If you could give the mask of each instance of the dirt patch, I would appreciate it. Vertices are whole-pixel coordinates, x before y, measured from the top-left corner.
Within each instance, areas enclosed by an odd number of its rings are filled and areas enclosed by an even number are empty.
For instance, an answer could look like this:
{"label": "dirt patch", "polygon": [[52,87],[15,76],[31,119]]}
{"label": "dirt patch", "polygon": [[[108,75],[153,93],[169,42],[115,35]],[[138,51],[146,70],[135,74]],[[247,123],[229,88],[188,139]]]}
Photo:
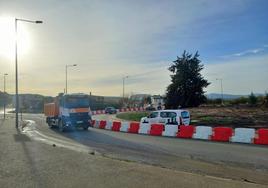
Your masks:
{"label": "dirt patch", "polygon": [[189,109],[191,116],[192,124],[195,125],[221,126],[226,126],[235,128],[238,127],[250,127],[259,128],[264,127],[268,128],[268,109],[266,108],[245,107],[241,108],[229,107],[200,107],[198,108],[193,108]]}

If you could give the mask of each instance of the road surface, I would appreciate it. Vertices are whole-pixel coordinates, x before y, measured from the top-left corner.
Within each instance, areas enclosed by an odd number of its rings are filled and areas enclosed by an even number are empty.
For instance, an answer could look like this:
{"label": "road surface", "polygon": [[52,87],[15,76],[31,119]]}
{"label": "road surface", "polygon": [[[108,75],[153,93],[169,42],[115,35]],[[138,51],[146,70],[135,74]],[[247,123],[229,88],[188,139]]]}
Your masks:
{"label": "road surface", "polygon": [[[36,142],[42,142],[48,145],[56,145],[75,152],[85,152],[90,153],[115,161],[135,165],[143,165],[164,170],[170,170],[175,173],[185,173],[204,178],[220,178],[219,181],[233,181],[253,185],[261,185],[268,186],[268,147],[243,144],[222,143],[162,137],[158,137],[125,133],[115,132],[91,128],[87,131],[78,130],[61,133],[56,129],[49,129],[45,122],[44,116],[39,114],[25,114],[24,119],[32,120],[30,124],[24,129],[24,133]],[[114,116],[105,116],[95,116],[95,118],[108,119],[114,118]]]}

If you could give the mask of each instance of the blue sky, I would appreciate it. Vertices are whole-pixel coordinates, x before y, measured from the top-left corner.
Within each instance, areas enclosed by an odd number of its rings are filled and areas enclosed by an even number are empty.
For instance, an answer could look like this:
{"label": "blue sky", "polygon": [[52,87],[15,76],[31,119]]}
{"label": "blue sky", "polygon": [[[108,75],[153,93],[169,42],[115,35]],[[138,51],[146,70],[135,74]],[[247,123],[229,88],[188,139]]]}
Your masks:
{"label": "blue sky", "polygon": [[[64,65],[77,63],[78,67],[70,70],[70,91],[75,92],[79,91],[101,95],[122,95],[122,78],[125,74],[130,76],[126,81],[126,93],[141,93],[164,94],[167,86],[170,82],[169,73],[167,69],[171,62],[185,50],[193,53],[198,50],[205,67],[203,74],[211,83],[206,92],[219,92],[219,84],[215,78],[223,78],[224,88],[225,93],[238,94],[247,94],[251,92],[263,93],[268,87],[267,81],[268,77],[268,0],[230,0],[226,1],[214,0],[205,0],[195,1],[183,0],[165,1],[117,0],[113,1],[53,0],[44,1],[36,0],[12,1],[0,0],[0,17],[14,17],[44,20],[44,25],[34,25],[22,23],[19,27],[23,27],[27,32],[31,44],[26,53],[19,56],[22,66],[20,67],[21,81],[20,91],[26,93],[28,92],[55,95],[64,88]],[[0,65],[4,72],[10,72],[9,87],[10,92],[14,91],[12,72],[14,73],[13,60],[0,55]]]}

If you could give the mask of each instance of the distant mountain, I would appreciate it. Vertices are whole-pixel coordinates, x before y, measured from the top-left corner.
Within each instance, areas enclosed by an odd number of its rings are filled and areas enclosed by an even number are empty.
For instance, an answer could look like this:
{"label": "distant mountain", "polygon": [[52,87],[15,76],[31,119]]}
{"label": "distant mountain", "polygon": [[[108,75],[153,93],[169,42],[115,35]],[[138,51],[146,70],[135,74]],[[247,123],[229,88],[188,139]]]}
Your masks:
{"label": "distant mountain", "polygon": [[[239,95],[227,94],[223,94],[223,98],[227,100],[236,99],[242,97],[248,97],[249,95],[250,94],[246,95]],[[208,99],[217,99],[222,97],[221,94],[217,93],[210,93],[206,95]],[[254,93],[254,95],[259,96],[263,95],[264,94]]]}

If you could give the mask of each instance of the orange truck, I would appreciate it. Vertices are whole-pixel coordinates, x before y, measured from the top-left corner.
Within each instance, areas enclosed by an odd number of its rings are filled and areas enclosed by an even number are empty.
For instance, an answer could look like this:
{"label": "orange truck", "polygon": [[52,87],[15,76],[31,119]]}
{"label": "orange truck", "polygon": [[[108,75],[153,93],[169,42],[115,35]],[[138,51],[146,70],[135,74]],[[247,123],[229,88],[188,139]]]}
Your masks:
{"label": "orange truck", "polygon": [[88,130],[88,128],[91,124],[92,120],[90,110],[89,100],[89,96],[86,94],[79,93],[75,94],[59,94],[56,98],[54,103],[50,103],[44,104],[44,113],[46,117],[46,121],[48,125],[50,128],[54,127],[58,127],[61,132],[62,132],[67,129],[79,128],[80,127],[84,129],[84,130]]}

